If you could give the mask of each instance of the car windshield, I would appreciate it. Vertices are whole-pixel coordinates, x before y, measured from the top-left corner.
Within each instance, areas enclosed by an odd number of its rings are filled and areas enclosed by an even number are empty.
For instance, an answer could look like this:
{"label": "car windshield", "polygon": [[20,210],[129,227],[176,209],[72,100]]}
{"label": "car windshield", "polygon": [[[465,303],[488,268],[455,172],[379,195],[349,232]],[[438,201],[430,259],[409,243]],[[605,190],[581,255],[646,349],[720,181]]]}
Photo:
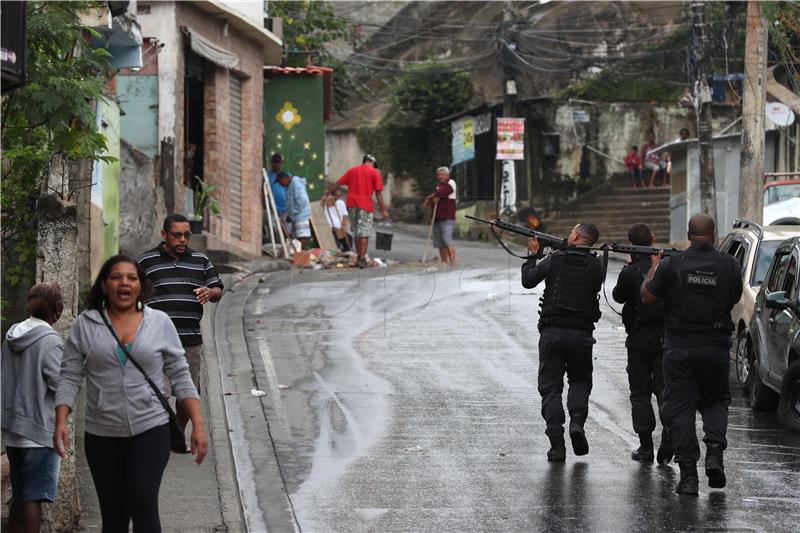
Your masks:
{"label": "car windshield", "polygon": [[785,184],[772,186],[767,188],[764,195],[764,206],[794,198],[800,197],[800,183],[794,183],[792,184]]}
{"label": "car windshield", "polygon": [[766,275],[768,268],[778,246],[782,241],[778,240],[765,241],[767,240],[761,242],[758,249],[758,253],[751,282],[752,287],[762,284]]}

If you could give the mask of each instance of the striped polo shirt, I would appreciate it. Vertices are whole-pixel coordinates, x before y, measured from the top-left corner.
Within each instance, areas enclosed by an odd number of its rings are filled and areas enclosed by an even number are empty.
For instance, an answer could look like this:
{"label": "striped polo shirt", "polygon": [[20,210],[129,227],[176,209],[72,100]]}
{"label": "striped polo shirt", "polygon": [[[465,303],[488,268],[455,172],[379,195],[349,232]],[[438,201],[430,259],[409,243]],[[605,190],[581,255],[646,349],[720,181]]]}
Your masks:
{"label": "striped polo shirt", "polygon": [[193,291],[199,287],[223,288],[222,281],[208,257],[203,253],[189,249],[177,260],[166,252],[163,241],[159,246],[142,254],[137,260],[145,272],[145,276],[151,283],[154,292],[147,302],[148,306],[163,311],[169,315],[175,325],[183,346],[194,346],[202,344],[200,323],[203,313],[203,308]]}

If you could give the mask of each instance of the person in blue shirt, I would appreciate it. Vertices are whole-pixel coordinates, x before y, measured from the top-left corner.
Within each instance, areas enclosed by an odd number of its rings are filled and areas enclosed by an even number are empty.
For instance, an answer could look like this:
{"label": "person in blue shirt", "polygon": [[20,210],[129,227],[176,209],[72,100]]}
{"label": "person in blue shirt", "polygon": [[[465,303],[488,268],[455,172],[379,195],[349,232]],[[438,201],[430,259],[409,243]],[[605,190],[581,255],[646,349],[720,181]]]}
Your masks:
{"label": "person in blue shirt", "polygon": [[287,219],[291,226],[291,235],[300,241],[304,249],[307,241],[311,236],[310,217],[311,216],[310,203],[307,191],[307,182],[306,178],[291,175],[285,172],[278,173],[278,182],[286,190]]}
{"label": "person in blue shirt", "polygon": [[268,172],[268,176],[270,183],[271,191],[275,202],[275,206],[280,217],[283,218],[286,213],[286,189],[278,184],[278,174],[283,171],[284,159],[282,155],[278,153],[274,153],[271,158],[271,167]]}

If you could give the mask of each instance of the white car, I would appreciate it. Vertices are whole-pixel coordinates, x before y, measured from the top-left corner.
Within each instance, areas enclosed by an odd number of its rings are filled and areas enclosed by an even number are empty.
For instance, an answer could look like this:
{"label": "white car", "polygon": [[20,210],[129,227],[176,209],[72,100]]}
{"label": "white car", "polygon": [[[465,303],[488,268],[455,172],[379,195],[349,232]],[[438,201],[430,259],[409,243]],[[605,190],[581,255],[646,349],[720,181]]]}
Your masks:
{"label": "white car", "polygon": [[763,226],[747,221],[737,221],[732,229],[719,244],[718,250],[734,257],[741,266],[744,287],[742,297],[734,307],[731,314],[734,325],[733,359],[736,365],[737,377],[740,384],[748,385],[751,377],[748,356],[751,339],[748,330],[757,293],[765,277],[775,251],[780,243],[789,238],[800,235],[800,225]]}

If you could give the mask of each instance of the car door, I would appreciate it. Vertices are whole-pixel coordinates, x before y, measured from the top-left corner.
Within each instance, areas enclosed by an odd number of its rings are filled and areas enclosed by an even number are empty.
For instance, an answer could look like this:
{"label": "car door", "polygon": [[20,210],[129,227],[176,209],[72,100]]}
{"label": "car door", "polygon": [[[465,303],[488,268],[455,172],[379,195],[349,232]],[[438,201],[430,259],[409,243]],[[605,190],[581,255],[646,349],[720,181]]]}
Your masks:
{"label": "car door", "polygon": [[[786,360],[790,343],[790,337],[796,323],[794,306],[787,309],[771,309],[768,321],[768,350],[767,354],[768,380],[774,384],[780,386],[780,379],[779,372],[782,362]],[[786,255],[786,265],[780,280],[779,291],[783,291],[788,299],[796,301],[796,287],[798,264],[796,254],[792,252]]]}
{"label": "car door", "polygon": [[757,347],[757,363],[762,370],[761,375],[764,376],[768,374],[769,362],[769,353],[773,349],[770,345],[771,341],[771,331],[776,310],[767,308],[764,303],[766,295],[780,290],[782,279],[792,252],[787,248],[780,247],[776,252],[768,271],[754,310],[754,316],[751,326],[751,334]]}

